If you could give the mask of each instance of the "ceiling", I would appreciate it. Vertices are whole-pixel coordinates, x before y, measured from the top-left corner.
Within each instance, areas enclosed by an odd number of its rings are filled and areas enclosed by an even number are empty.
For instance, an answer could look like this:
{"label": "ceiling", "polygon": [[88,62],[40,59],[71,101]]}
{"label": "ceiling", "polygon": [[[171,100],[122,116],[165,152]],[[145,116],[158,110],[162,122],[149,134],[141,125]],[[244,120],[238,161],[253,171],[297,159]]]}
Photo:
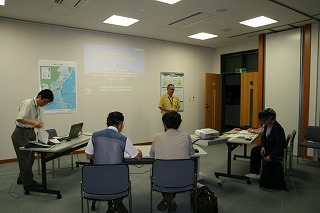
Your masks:
{"label": "ceiling", "polygon": [[[198,0],[183,0],[173,5],[166,4],[153,0],[22,0],[6,0],[6,6],[0,6],[0,24],[2,19],[9,19],[76,28],[85,29],[115,34],[128,35],[159,40],[176,42],[212,48],[216,48],[256,41],[258,41],[258,34],[276,32],[302,26],[309,23],[320,21],[320,0],[314,0]],[[112,15],[119,15],[139,19],[140,21],[128,27],[124,27],[106,24],[102,24],[104,20]],[[239,24],[239,22],[262,15],[277,20],[277,23],[262,27],[254,28]],[[217,38],[202,41],[188,38],[189,35],[194,34],[204,32],[218,35]]]}

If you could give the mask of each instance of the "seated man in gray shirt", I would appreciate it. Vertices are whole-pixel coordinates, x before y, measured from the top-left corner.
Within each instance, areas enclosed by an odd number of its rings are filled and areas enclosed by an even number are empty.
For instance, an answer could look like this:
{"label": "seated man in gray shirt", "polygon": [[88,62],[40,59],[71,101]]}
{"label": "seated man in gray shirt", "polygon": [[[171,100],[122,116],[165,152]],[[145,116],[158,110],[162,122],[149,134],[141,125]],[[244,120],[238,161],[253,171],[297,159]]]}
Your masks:
{"label": "seated man in gray shirt", "polygon": [[[169,159],[167,160],[176,159],[187,159],[195,153],[190,135],[177,131],[182,121],[181,116],[178,112],[171,112],[165,113],[162,117],[163,125],[164,123],[165,132],[156,134],[154,137],[151,149],[149,154],[156,159]],[[158,210],[163,211],[168,210],[169,212],[176,211],[177,205],[174,200],[175,194],[166,193],[162,193],[163,197],[162,201],[157,205]]]}
{"label": "seated man in gray shirt", "polygon": [[[91,137],[89,141],[85,151],[87,159],[93,160],[93,164],[119,164],[124,162],[124,151],[131,156],[129,157],[139,160],[142,158],[142,152],[134,147],[130,139],[120,133],[123,128],[124,117],[122,113],[118,112],[111,112],[108,116],[107,120],[107,124],[108,128],[100,131],[94,132]],[[122,199],[116,199],[118,200],[109,201],[108,203],[109,207],[106,213],[112,213],[116,211],[119,213],[127,213],[128,211],[126,207],[122,204]]]}

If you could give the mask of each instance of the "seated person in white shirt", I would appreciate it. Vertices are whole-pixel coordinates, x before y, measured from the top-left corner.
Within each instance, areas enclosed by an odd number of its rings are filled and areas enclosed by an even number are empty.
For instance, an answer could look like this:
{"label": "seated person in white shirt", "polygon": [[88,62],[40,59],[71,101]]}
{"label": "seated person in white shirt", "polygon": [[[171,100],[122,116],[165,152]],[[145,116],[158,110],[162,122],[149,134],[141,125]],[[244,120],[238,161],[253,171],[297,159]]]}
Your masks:
{"label": "seated person in white shirt", "polygon": [[[139,160],[142,158],[142,152],[134,147],[130,139],[120,133],[123,128],[124,117],[122,113],[118,112],[110,112],[107,119],[107,124],[108,128],[103,130],[98,131],[93,133],[89,141],[85,151],[87,159],[93,160],[93,164],[119,164],[124,162],[124,151],[132,158]],[[122,204],[122,199],[116,199],[118,200],[109,201],[108,203],[109,207],[107,213],[112,213],[116,211],[119,213],[127,213],[128,211],[126,207]]]}

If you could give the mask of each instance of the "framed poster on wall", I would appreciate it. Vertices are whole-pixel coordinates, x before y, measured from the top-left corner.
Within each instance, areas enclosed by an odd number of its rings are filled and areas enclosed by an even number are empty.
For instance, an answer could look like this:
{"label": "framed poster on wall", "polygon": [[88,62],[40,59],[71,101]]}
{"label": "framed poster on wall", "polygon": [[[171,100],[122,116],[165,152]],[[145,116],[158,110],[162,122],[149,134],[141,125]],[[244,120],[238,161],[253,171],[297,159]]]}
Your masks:
{"label": "framed poster on wall", "polygon": [[174,94],[179,98],[181,107],[180,106],[179,112],[183,112],[184,108],[184,97],[183,93],[184,85],[184,73],[178,72],[161,72],[160,75],[160,98],[163,94],[167,93],[167,88],[168,84],[172,84],[175,86],[175,90]]}
{"label": "framed poster on wall", "polygon": [[54,97],[54,101],[45,106],[44,107],[44,113],[48,114],[76,112],[77,108],[77,103],[76,74],[77,66],[76,62],[72,61],[65,61],[43,60],[39,60],[39,70],[40,90],[47,89],[53,90]]}

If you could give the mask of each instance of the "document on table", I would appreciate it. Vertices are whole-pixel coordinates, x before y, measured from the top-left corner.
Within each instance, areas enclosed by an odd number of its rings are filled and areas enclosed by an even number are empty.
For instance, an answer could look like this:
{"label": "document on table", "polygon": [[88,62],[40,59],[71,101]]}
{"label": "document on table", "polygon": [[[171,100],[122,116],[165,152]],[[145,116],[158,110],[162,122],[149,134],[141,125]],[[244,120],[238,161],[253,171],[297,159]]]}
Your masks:
{"label": "document on table", "polygon": [[232,139],[234,138],[238,138],[247,140],[251,140],[254,139],[255,135],[247,132],[248,131],[243,132],[245,131],[240,131],[239,133],[233,134],[226,134],[225,137],[228,138]]}

